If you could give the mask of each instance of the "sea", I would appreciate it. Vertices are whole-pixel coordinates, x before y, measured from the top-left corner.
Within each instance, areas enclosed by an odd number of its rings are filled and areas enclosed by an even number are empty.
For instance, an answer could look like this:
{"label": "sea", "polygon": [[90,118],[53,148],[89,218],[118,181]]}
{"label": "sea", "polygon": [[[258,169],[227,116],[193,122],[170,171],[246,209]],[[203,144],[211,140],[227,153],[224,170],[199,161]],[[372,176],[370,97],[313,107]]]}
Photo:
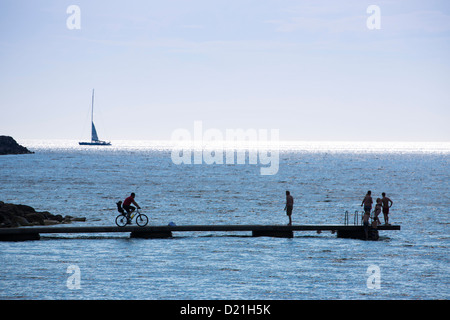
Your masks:
{"label": "sea", "polygon": [[381,231],[379,241],[343,239],[330,232],[297,231],[293,238],[253,237],[247,232],[175,232],[170,239],[133,239],[126,233],[88,234],[42,234],[40,241],[0,242],[0,299],[15,300],[331,300],[421,300],[450,299],[449,228],[450,218],[450,143],[348,142],[280,142],[277,173],[269,175],[261,174],[262,162],[251,163],[248,150],[245,163],[173,163],[173,146],[163,141],[113,141],[112,146],[91,147],[78,145],[76,140],[17,140],[35,154],[0,156],[0,201],[31,206],[40,211],[86,218],[86,222],[71,222],[72,226],[115,226],[116,203],[134,192],[138,203],[149,218],[149,225],[237,225],[242,224],[285,225],[289,222],[284,210],[286,189],[294,196],[293,224],[343,224],[347,212],[353,225],[355,214],[361,214],[361,202],[369,189],[375,201],[384,191],[393,202],[388,222],[401,226],[401,230]]}

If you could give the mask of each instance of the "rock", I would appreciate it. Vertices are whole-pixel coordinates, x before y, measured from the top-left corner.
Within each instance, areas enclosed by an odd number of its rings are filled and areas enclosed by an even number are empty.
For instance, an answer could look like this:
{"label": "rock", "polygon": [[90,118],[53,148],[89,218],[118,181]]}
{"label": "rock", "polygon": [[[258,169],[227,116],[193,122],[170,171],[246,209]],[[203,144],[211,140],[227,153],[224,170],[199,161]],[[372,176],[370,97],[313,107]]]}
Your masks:
{"label": "rock", "polygon": [[28,213],[33,214],[31,213],[36,213],[35,209],[29,206],[25,205],[17,204],[19,205],[15,205],[15,207],[18,211],[23,212],[26,214]]}
{"label": "rock", "polygon": [[36,212],[34,208],[26,205],[6,203],[0,201],[0,228],[15,227],[23,226],[42,225],[50,225],[62,223],[69,223],[72,221],[86,221],[86,217],[80,217],[76,218],[69,216],[64,217],[64,219],[62,215],[54,215],[47,211],[41,212]]}
{"label": "rock", "polygon": [[82,217],[74,218],[73,217],[69,220],[74,221],[84,222],[86,221],[86,217]]}
{"label": "rock", "polygon": [[65,216],[62,222],[62,223],[67,224],[71,223],[71,219],[70,216]]}
{"label": "rock", "polygon": [[15,214],[10,207],[6,204],[2,202],[0,204],[0,225],[3,227],[13,227],[13,226],[15,223],[13,221]]}
{"label": "rock", "polygon": [[54,216],[49,212],[47,211],[43,211],[45,212],[40,212],[40,214],[42,214],[44,219],[49,219],[49,220],[53,219]]}
{"label": "rock", "polygon": [[14,221],[17,225],[18,226],[30,226],[30,225],[29,221],[25,218],[21,216],[15,216],[13,220],[14,220]]}
{"label": "rock", "polygon": [[86,221],[86,217],[73,217],[68,215],[66,216],[65,216],[62,222],[63,223],[80,222],[84,222]]}
{"label": "rock", "polygon": [[59,224],[59,222],[55,220],[49,220],[45,219],[43,222],[44,225],[52,225]]}
{"label": "rock", "polygon": [[0,136],[0,155],[15,154],[30,154],[35,153],[30,151],[27,148],[20,145],[11,137],[9,136]]}
{"label": "rock", "polygon": [[44,224],[44,220],[45,218],[42,214],[38,213],[29,213],[25,215],[25,217],[28,221],[28,222],[42,225]]}
{"label": "rock", "polygon": [[11,227],[12,227],[12,221],[8,218],[4,216],[1,213],[0,215],[0,228]]}

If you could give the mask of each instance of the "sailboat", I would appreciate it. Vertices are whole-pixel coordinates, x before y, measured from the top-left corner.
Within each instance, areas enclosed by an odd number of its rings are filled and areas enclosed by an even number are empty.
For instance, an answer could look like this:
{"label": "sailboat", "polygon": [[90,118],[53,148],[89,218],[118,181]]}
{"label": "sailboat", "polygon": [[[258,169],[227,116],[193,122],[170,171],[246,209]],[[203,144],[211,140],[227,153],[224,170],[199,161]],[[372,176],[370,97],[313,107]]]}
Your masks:
{"label": "sailboat", "polygon": [[93,88],[92,95],[92,101],[91,120],[91,141],[89,142],[79,142],[79,145],[83,145],[102,146],[109,146],[112,144],[108,141],[103,141],[99,140],[95,126],[93,120],[94,100],[94,90]]}

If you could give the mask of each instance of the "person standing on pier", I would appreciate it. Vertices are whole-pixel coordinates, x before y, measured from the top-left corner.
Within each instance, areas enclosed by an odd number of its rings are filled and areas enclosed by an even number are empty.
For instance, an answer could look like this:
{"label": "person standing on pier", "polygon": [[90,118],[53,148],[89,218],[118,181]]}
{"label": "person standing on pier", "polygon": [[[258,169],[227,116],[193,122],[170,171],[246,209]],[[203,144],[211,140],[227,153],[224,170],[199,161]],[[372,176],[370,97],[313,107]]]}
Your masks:
{"label": "person standing on pier", "polygon": [[285,210],[288,217],[289,217],[289,221],[288,225],[291,226],[292,224],[292,217],[291,219],[293,208],[294,200],[292,196],[290,195],[290,191],[286,191],[286,205],[284,209]]}
{"label": "person standing on pier", "polygon": [[376,226],[381,225],[381,222],[378,217],[382,210],[382,202],[380,198],[377,198],[374,212],[374,221]]}
{"label": "person standing on pier", "polygon": [[369,227],[370,211],[365,211],[364,215],[363,216],[363,226],[365,234],[365,240],[368,240],[369,238]]}
{"label": "person standing on pier", "polygon": [[371,191],[369,190],[366,195],[361,204],[361,206],[364,206],[364,212],[369,214],[370,216],[370,212],[372,208],[373,201],[371,195]]}
{"label": "person standing on pier", "polygon": [[389,225],[389,218],[388,216],[389,212],[389,208],[392,206],[393,202],[390,198],[386,197],[386,195],[383,191],[381,200],[382,204],[382,209],[384,217],[385,224],[388,225]]}

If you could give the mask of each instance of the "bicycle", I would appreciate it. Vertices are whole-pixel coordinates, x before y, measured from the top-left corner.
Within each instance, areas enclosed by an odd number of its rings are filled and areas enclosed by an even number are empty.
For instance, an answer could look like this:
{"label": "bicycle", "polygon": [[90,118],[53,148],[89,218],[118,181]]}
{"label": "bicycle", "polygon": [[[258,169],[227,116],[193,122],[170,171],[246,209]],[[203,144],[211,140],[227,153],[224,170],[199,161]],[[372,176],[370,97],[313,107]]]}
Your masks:
{"label": "bicycle", "polygon": [[130,223],[135,216],[136,218],[136,224],[141,227],[147,226],[148,222],[148,217],[140,212],[140,209],[136,209],[136,211],[132,212],[128,218],[127,214],[121,206],[121,202],[117,203],[118,210],[121,214],[116,217],[115,222],[117,226],[122,227],[123,227]]}

